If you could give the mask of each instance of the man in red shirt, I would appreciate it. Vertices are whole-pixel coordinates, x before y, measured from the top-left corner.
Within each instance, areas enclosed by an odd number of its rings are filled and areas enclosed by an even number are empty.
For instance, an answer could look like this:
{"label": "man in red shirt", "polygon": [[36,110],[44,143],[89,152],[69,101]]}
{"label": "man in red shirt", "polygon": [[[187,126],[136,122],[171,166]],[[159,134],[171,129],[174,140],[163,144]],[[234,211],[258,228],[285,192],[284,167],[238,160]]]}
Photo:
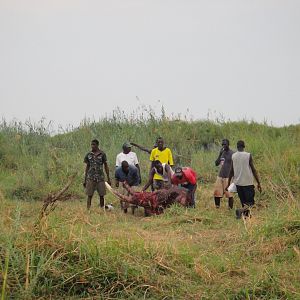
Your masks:
{"label": "man in red shirt", "polygon": [[179,186],[177,185],[179,185],[189,191],[191,199],[191,206],[195,208],[195,192],[197,188],[197,175],[195,171],[189,167],[177,167],[173,176],[172,177],[172,184]]}

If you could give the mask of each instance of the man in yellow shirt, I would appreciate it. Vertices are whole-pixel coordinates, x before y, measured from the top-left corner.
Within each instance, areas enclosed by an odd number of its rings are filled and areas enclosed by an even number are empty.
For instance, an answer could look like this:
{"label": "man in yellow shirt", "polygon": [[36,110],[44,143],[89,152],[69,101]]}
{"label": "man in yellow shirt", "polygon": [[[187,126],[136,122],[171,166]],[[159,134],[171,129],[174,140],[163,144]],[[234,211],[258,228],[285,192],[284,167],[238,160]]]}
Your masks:
{"label": "man in yellow shirt", "polygon": [[[164,142],[163,138],[159,137],[157,140],[157,147],[152,150],[150,155],[151,167],[151,171],[154,167],[154,163],[155,161],[159,161],[163,164],[167,164],[171,166],[171,167],[174,165],[172,153],[170,149],[164,146]],[[154,189],[160,189],[164,187],[164,180],[162,176],[156,173],[153,178],[153,185]]]}

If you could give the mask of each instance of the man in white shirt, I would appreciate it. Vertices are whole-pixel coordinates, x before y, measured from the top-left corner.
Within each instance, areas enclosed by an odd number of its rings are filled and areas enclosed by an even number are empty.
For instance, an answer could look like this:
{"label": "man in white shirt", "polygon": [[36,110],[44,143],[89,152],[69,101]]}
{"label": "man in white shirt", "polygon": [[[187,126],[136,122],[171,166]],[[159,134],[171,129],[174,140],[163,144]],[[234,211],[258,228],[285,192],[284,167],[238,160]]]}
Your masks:
{"label": "man in white shirt", "polygon": [[119,153],[116,158],[116,167],[120,167],[121,166],[123,161],[127,161],[129,165],[131,165],[135,166],[138,170],[138,174],[140,178],[140,184],[141,182],[141,178],[139,162],[137,157],[136,153],[131,151],[131,149],[132,145],[128,142],[125,142],[122,147],[123,151],[124,152]]}
{"label": "man in white shirt", "polygon": [[250,212],[249,208],[255,204],[255,200],[254,199],[255,195],[254,178],[255,178],[259,192],[263,191],[262,190],[260,182],[256,168],[254,166],[253,159],[251,154],[245,151],[245,142],[241,140],[237,142],[237,152],[232,155],[232,159],[231,168],[229,175],[227,190],[229,186],[232,179],[235,184],[237,188],[237,192],[241,202],[243,209],[236,209],[236,214],[237,218],[241,218],[242,214],[247,217],[250,216]]}

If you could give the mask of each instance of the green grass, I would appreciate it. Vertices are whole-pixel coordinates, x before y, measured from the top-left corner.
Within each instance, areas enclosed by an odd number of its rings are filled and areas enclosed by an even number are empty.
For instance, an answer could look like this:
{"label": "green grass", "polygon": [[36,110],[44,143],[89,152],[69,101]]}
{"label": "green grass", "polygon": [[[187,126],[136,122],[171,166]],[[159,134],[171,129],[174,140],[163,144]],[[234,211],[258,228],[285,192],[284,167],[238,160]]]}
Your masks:
{"label": "green grass", "polygon": [[[123,116],[121,112],[116,112],[113,118],[103,120],[98,123],[84,121],[79,128],[57,135],[51,135],[43,121],[39,124],[8,124],[4,122],[0,126],[0,265],[1,299],[233,299],[300,299],[300,209],[299,205],[300,143],[300,125],[278,128],[251,122],[216,122],[204,121],[190,122],[164,116],[158,117],[151,114],[136,118]],[[103,149],[107,153],[111,170],[113,170],[115,157],[126,139],[151,147],[157,135],[162,135],[173,150],[177,164],[193,166],[199,176],[199,188],[197,192],[197,209],[187,209],[175,206],[168,209],[164,215],[145,218],[140,208],[135,216],[121,214],[117,200],[111,195],[107,195],[107,202],[113,202],[117,209],[106,213],[96,206],[98,201],[94,198],[91,214],[86,212],[86,203],[81,184],[83,176],[83,159],[92,138],[99,138]],[[220,210],[214,210],[212,195],[213,183],[217,174],[214,161],[218,153],[220,141],[222,137],[228,137],[234,145],[237,140],[244,139],[253,157],[263,183],[264,193],[256,196],[257,204],[252,219],[246,222],[236,220],[232,211],[228,211],[224,200]],[[59,203],[55,210],[42,220],[38,219],[43,199],[48,193],[60,190],[75,171],[79,173],[69,191],[69,199]],[[149,169],[148,155],[137,151],[141,164],[144,183]],[[236,197],[235,206],[240,206]]]}
{"label": "green grass", "polygon": [[[300,220],[299,205],[294,203],[281,203],[275,207],[254,211],[254,217],[245,224],[241,221],[235,220],[233,212],[227,210],[225,203],[219,212],[215,210],[209,194],[210,190],[204,189],[195,211],[176,207],[171,208],[165,215],[149,218],[143,218],[140,209],[137,216],[125,215],[118,210],[106,213],[98,208],[95,200],[91,215],[85,211],[85,201],[64,202],[41,223],[39,229],[34,229],[33,224],[37,218],[40,207],[39,203],[20,202],[8,200],[1,200],[1,228],[7,228],[1,235],[1,255],[2,259],[1,274],[8,270],[6,293],[10,297],[22,298],[26,294],[28,298],[63,299],[67,297],[82,298],[90,298],[94,297],[112,299],[120,298],[139,299],[143,298],[150,299],[229,299],[300,299],[300,257],[298,253],[300,246]],[[9,254],[8,269],[4,258]],[[29,261],[29,271],[26,275],[27,261]],[[109,196],[109,200],[117,204],[116,200]]]}

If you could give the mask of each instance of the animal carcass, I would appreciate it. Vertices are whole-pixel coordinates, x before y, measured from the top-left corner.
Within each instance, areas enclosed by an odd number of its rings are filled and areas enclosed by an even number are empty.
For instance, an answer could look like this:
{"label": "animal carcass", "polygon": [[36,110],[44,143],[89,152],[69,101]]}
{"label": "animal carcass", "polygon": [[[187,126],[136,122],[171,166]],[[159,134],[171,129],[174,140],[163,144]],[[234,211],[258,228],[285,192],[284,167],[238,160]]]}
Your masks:
{"label": "animal carcass", "polygon": [[186,191],[175,186],[168,189],[164,189],[152,192],[137,192],[130,188],[130,186],[126,183],[123,184],[124,188],[128,191],[128,196],[120,194],[119,192],[111,188],[111,187],[107,182],[106,184],[107,188],[115,195],[121,200],[134,205],[140,206],[145,208],[145,214],[159,214],[163,213],[164,209],[176,203],[185,207],[191,206],[191,199],[189,195]]}

